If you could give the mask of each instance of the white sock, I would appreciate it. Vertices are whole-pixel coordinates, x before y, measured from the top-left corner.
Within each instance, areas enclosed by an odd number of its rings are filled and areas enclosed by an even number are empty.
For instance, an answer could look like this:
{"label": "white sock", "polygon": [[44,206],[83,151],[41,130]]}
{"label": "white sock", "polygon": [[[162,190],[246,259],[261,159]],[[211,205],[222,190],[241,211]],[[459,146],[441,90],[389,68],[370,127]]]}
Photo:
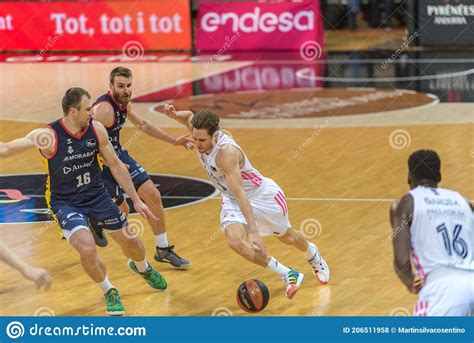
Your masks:
{"label": "white sock", "polygon": [[142,273],[146,271],[149,267],[149,265],[145,258],[144,260],[140,261],[133,261],[139,272]]}
{"label": "white sock", "polygon": [[290,270],[290,269],[281,263],[276,260],[275,258],[271,257],[267,267],[273,271],[281,275],[282,276],[286,276]]}
{"label": "white sock", "polygon": [[96,283],[103,291],[104,294],[108,292],[111,288],[115,288],[110,282],[107,276],[105,276],[105,278],[102,282]]}
{"label": "white sock", "polygon": [[317,254],[319,257],[319,253],[314,243],[308,242],[308,248],[306,252],[304,254],[307,260],[312,261],[315,257]]}
{"label": "white sock", "polygon": [[169,245],[166,232],[161,234],[155,235],[155,242],[156,246],[160,247],[161,248],[165,248],[169,246]]}

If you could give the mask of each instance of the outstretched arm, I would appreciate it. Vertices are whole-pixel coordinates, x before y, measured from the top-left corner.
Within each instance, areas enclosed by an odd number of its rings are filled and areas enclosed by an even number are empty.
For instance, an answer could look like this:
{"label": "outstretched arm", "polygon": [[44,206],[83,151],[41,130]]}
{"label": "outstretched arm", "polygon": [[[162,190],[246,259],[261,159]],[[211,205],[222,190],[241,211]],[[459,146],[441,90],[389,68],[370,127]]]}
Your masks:
{"label": "outstretched arm", "polygon": [[232,146],[228,145],[221,149],[216,158],[216,163],[218,167],[223,169],[229,186],[232,193],[237,202],[242,213],[249,227],[252,242],[259,247],[262,252],[267,255],[266,249],[260,236],[258,230],[255,219],[255,216],[251,205],[245,192],[239,166],[240,154],[240,150]]}
{"label": "outstretched arm", "polygon": [[188,131],[192,133],[192,126],[191,122],[193,118],[194,115],[192,111],[187,110],[183,111],[176,111],[173,105],[167,104],[160,104],[156,109],[160,112],[164,113],[167,116],[172,119],[174,119],[183,125],[188,129]]}
{"label": "outstretched arm", "polygon": [[411,252],[412,248],[411,243],[410,227],[413,219],[413,197],[409,194],[407,194],[393,204],[390,210],[390,219],[393,231],[392,233],[394,254],[394,265],[395,271],[400,280],[404,283],[408,290],[413,293],[418,293],[421,288],[423,280],[416,279],[413,273],[411,263]]}
{"label": "outstretched arm", "polygon": [[3,143],[0,142],[0,157],[8,157],[28,150],[35,147],[41,150],[45,156],[48,156],[54,154],[56,139],[55,133],[52,129],[47,128],[37,129],[32,131],[24,137],[9,142]]}
{"label": "outstretched arm", "polygon": [[38,289],[48,289],[51,285],[51,278],[47,271],[43,269],[38,268],[31,266],[23,260],[6,246],[1,240],[0,242],[0,260],[3,261],[15,269],[22,273],[24,277],[36,283]]}
{"label": "outstretched arm", "polygon": [[136,128],[153,137],[164,141],[174,145],[180,145],[190,148],[189,144],[192,144],[192,140],[186,137],[189,135],[178,136],[180,137],[174,137],[166,132],[160,128],[152,124],[152,122],[143,118],[136,112],[132,108],[129,104],[128,117],[133,124]]}
{"label": "outstretched arm", "polygon": [[136,211],[146,218],[154,218],[154,216],[146,205],[142,202],[137,193],[129,173],[125,165],[120,161],[108,139],[108,135],[104,126],[99,122],[93,120],[93,124],[98,136],[99,142],[99,150],[102,157],[111,171],[114,178],[123,190],[126,192],[133,202]]}

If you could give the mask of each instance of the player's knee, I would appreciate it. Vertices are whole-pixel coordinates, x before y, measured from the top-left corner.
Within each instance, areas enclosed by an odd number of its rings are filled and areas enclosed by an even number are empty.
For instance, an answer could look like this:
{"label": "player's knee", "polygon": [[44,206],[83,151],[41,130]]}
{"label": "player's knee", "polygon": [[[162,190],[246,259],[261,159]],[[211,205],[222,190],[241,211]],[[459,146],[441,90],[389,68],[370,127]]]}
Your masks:
{"label": "player's knee", "polygon": [[129,250],[133,250],[141,248],[140,247],[140,241],[138,237],[134,236],[129,236],[123,241],[123,245]]}
{"label": "player's knee", "polygon": [[161,202],[162,198],[161,199],[161,194],[158,189],[154,188],[154,190],[152,192],[151,197],[152,197],[154,201],[159,202]]}
{"label": "player's knee", "polygon": [[82,258],[88,260],[95,259],[97,256],[97,252],[96,247],[94,242],[90,242],[85,242],[78,246],[77,249],[81,257]]}

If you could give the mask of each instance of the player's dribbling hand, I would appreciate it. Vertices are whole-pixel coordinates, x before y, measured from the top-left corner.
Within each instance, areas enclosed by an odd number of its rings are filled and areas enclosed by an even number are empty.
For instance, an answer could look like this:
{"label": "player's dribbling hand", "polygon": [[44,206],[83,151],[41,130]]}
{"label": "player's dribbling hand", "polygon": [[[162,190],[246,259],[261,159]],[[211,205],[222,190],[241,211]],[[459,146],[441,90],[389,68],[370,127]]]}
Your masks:
{"label": "player's dribbling hand", "polygon": [[251,233],[250,239],[251,239],[252,244],[256,247],[266,256],[267,256],[267,251],[262,239],[258,233],[259,232],[253,232],[255,233]]}
{"label": "player's dribbling hand", "polygon": [[180,145],[184,146],[187,150],[192,150],[194,147],[194,143],[192,139],[188,138],[189,134],[185,134],[187,135],[184,135],[177,137],[174,144],[176,145]]}
{"label": "player's dribbling hand", "polygon": [[37,289],[42,289],[46,290],[50,288],[52,282],[51,278],[49,274],[46,270],[39,268],[29,266],[23,270],[23,275],[28,279],[36,283]]}
{"label": "player's dribbling hand", "polygon": [[164,104],[158,104],[155,108],[156,111],[163,113],[167,116],[172,119],[176,119],[176,111],[173,105],[162,103]]}
{"label": "player's dribbling hand", "polygon": [[143,217],[146,219],[157,220],[157,219],[153,214],[146,204],[141,200],[140,199],[134,202],[134,207],[137,213],[138,213]]}

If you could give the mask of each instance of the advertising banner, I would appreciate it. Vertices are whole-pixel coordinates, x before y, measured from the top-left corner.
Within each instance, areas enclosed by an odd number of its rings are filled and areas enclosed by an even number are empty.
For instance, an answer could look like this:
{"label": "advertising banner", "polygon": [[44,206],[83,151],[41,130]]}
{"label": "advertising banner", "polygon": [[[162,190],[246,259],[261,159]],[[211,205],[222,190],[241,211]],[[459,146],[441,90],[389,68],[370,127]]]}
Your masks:
{"label": "advertising banner", "polygon": [[190,4],[188,0],[163,0],[154,2],[113,2],[109,1],[93,2],[3,2],[0,7],[0,51],[34,50],[47,52],[52,51],[90,51],[121,50],[126,51],[133,56],[142,54],[146,50],[187,50],[191,48]]}
{"label": "advertising banner", "polygon": [[417,22],[420,35],[420,45],[445,46],[474,46],[474,0],[418,0],[418,18]]}
{"label": "advertising banner", "polygon": [[240,51],[263,50],[298,50],[305,44],[317,43],[321,50],[324,46],[323,29],[323,24],[320,11],[320,0],[312,1],[268,3],[244,2],[214,2],[210,3],[200,2],[197,17],[196,48],[203,51]]}

